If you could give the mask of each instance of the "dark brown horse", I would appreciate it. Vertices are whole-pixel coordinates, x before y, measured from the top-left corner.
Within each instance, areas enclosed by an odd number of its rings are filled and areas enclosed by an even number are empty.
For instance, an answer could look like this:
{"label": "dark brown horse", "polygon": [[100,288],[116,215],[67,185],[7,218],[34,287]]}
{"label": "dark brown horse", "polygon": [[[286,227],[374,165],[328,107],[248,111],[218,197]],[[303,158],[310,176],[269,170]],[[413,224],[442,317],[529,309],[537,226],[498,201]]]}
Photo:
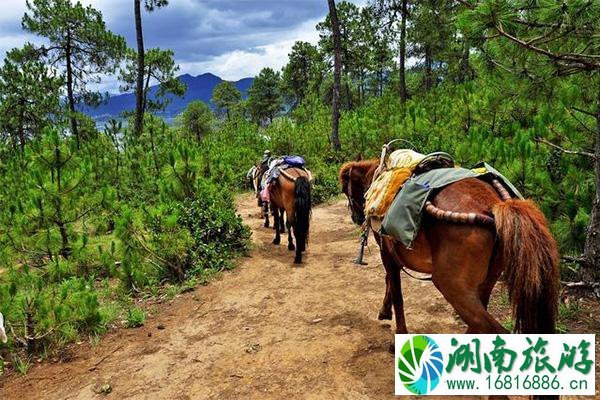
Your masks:
{"label": "dark brown horse", "polygon": [[[386,271],[386,296],[379,318],[391,318],[393,307],[396,318],[396,333],[407,333],[403,307],[400,272],[404,268],[423,273],[431,274],[433,283],[469,327],[466,333],[503,333],[508,332],[487,311],[490,294],[500,275],[504,272],[515,320],[515,331],[523,333],[554,333],[558,302],[558,251],[543,214],[533,202],[528,200],[503,200],[491,185],[479,179],[473,178],[450,184],[435,194],[431,200],[433,207],[428,207],[423,218],[420,230],[410,250],[390,236],[375,234]],[[364,222],[365,193],[372,181],[378,160],[346,163],[341,169],[340,176],[343,191],[349,198],[353,222],[360,224]],[[476,213],[479,221],[493,221],[495,225],[451,222],[440,209],[460,213]]]}
{"label": "dark brown horse", "polygon": [[[304,169],[296,168],[289,168],[282,171],[280,175],[269,187],[271,209],[274,218],[275,230],[275,236],[273,243],[279,245],[281,240],[280,234],[285,232],[284,221],[284,212],[287,216],[287,221],[286,226],[288,230],[288,249],[291,251],[296,250],[294,262],[298,264],[302,262],[302,253],[306,250],[309,234],[311,211],[311,195],[310,172]],[[292,229],[296,240],[295,246],[292,237]]]}

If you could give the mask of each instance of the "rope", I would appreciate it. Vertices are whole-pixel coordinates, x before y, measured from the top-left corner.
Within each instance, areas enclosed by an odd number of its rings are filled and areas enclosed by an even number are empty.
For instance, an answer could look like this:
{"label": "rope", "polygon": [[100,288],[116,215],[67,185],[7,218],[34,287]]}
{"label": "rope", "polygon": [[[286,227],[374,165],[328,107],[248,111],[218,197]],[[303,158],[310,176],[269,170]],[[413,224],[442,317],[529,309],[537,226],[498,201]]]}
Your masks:
{"label": "rope", "polygon": [[495,222],[493,218],[483,214],[455,212],[442,210],[435,206],[430,200],[425,203],[425,211],[435,218],[439,220],[455,223],[468,224],[475,224],[485,226],[483,227],[495,228]]}
{"label": "rope", "polygon": [[511,199],[512,197],[508,191],[506,189],[503,184],[498,181],[498,180],[495,179],[491,181],[494,188],[497,192],[503,201],[505,201]]}
{"label": "rope", "polygon": [[421,281],[432,281],[432,276],[424,277],[425,278],[417,277],[408,272],[408,270],[403,266],[401,266],[402,271],[412,278]]}

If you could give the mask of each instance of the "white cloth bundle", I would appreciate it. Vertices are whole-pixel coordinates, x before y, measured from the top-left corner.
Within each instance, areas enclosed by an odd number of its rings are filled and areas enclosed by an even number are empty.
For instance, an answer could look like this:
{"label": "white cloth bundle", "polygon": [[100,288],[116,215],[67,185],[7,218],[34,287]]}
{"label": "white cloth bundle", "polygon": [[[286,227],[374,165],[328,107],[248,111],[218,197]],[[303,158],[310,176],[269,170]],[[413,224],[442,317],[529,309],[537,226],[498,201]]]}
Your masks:
{"label": "white cloth bundle", "polygon": [[4,323],[4,318],[1,312],[0,315],[0,340],[2,343],[6,343],[7,341],[7,337],[5,332]]}

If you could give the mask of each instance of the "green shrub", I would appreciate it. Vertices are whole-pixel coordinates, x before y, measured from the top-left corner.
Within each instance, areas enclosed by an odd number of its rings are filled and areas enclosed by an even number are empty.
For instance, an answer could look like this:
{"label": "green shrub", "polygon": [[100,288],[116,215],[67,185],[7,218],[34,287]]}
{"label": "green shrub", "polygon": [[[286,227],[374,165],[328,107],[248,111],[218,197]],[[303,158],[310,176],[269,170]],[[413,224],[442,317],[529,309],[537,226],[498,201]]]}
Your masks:
{"label": "green shrub", "polygon": [[11,338],[10,346],[16,347],[23,346],[28,353],[33,354],[43,348],[53,348],[56,344],[69,342],[75,340],[80,334],[95,333],[103,330],[102,319],[99,311],[100,305],[91,280],[71,277],[56,282],[46,281],[43,272],[25,266],[18,269],[11,269],[0,277],[0,310],[4,315],[7,326],[12,326],[15,337]]}
{"label": "green shrub", "polygon": [[236,215],[232,197],[230,193],[209,182],[205,182],[199,185],[197,198],[177,205],[178,215],[178,223],[187,229],[193,241],[190,251],[193,274],[203,269],[213,269],[220,270],[229,267],[231,259],[237,255],[246,252],[250,235],[250,229],[244,225],[240,216]]}
{"label": "green shrub", "polygon": [[139,308],[129,308],[125,317],[125,323],[126,327],[131,328],[135,328],[140,327],[144,325],[146,320],[146,315],[145,311]]}
{"label": "green shrub", "polygon": [[341,194],[341,188],[338,177],[339,171],[339,164],[332,164],[330,165],[319,163],[312,170],[315,177],[313,188],[312,198],[314,203],[318,204],[326,201]]}

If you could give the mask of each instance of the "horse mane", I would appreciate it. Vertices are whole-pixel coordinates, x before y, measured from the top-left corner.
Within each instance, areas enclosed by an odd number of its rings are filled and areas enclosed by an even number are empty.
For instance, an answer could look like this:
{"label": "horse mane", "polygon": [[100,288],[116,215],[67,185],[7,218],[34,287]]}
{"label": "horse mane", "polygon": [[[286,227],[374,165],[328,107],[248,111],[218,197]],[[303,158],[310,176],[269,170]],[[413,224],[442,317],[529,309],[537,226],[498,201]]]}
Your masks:
{"label": "horse mane", "polygon": [[344,163],[340,170],[339,176],[339,180],[342,185],[346,185],[349,179],[350,169],[357,169],[362,171],[366,174],[370,169],[378,165],[379,161],[380,160],[374,159],[369,160],[353,161]]}

